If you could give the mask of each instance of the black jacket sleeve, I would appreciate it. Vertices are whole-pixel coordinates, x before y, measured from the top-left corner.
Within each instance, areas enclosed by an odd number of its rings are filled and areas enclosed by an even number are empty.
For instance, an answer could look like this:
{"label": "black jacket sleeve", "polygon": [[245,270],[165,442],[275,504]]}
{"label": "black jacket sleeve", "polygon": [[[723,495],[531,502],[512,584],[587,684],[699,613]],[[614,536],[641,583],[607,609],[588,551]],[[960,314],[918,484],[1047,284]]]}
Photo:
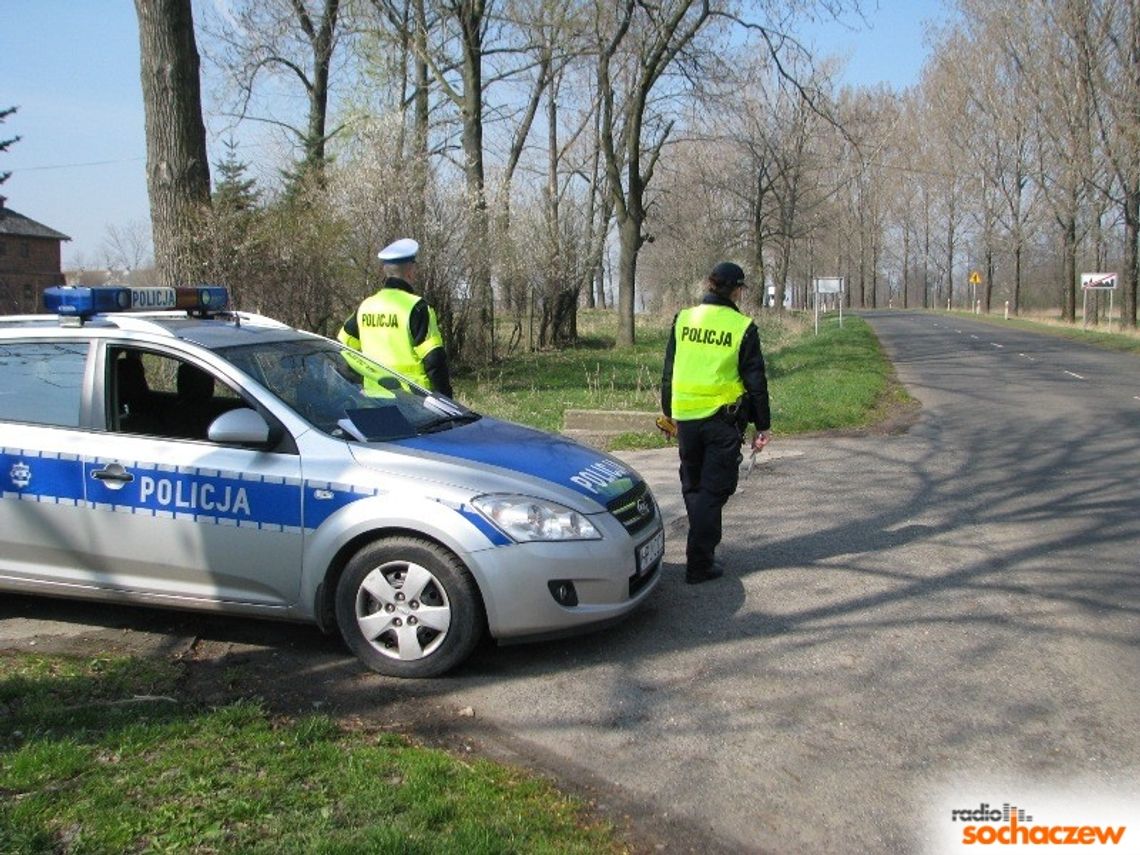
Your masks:
{"label": "black jacket sleeve", "polygon": [[454,397],[450,379],[446,350],[442,347],[437,347],[427,354],[423,361],[424,369],[431,383],[432,389],[448,397]]}
{"label": "black jacket sleeve", "polygon": [[413,347],[419,346],[427,338],[429,327],[429,312],[427,302],[420,298],[413,307],[409,317],[409,332]]}
{"label": "black jacket sleeve", "polygon": [[[437,347],[428,353],[423,360],[423,367],[431,383],[432,389],[449,397],[453,397],[446,352],[443,347]],[[424,342],[429,332],[430,321],[429,310],[426,300],[421,299],[414,305],[409,318],[409,330],[413,346],[417,346]]]}
{"label": "black jacket sleeve", "polygon": [[676,319],[674,316],[665,353],[661,389],[661,405],[662,413],[667,417],[672,417],[671,407],[672,387],[672,380],[674,365],[676,345],[675,339]]}
{"label": "black jacket sleeve", "polygon": [[756,325],[752,322],[746,330],[740,348],[738,360],[738,369],[743,382],[750,409],[750,419],[758,430],[766,430],[770,428],[770,408],[764,361]]}

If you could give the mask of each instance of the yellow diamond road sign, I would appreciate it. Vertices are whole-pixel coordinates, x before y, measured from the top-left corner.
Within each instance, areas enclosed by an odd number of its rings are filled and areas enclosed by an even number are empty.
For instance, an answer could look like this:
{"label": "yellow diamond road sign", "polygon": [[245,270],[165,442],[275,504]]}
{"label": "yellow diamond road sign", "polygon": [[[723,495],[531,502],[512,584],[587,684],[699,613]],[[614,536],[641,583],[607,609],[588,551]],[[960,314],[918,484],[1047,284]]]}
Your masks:
{"label": "yellow diamond road sign", "polygon": [[981,281],[981,277],[977,271],[971,271],[969,278],[969,283],[972,285],[978,285]]}

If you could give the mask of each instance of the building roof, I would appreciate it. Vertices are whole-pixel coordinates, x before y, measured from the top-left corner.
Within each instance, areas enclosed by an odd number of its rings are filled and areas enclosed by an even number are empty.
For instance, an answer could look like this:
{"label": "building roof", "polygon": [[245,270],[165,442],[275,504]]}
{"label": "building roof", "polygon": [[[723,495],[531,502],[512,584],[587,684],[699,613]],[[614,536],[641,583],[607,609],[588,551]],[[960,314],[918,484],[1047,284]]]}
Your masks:
{"label": "building roof", "polygon": [[43,238],[53,239],[63,241],[72,239],[68,236],[48,227],[6,207],[6,198],[0,195],[0,235]]}

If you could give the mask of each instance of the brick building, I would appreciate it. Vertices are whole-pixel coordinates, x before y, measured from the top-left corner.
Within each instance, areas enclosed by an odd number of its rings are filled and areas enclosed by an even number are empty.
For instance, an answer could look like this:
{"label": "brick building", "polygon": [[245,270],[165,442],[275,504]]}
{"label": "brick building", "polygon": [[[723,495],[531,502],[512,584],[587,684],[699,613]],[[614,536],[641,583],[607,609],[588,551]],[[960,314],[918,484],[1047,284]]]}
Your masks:
{"label": "brick building", "polygon": [[71,238],[6,207],[6,197],[0,195],[0,314],[31,313],[42,311],[42,292],[46,287],[65,284],[65,279],[61,269],[61,243]]}

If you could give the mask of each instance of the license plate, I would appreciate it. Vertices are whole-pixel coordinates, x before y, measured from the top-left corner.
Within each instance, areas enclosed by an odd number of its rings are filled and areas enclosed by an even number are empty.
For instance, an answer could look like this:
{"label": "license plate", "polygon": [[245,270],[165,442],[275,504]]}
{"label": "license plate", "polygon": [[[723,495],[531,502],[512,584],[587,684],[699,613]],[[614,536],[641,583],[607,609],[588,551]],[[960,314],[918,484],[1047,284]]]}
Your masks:
{"label": "license plate", "polygon": [[661,529],[649,540],[639,546],[637,550],[637,570],[639,576],[648,572],[664,553],[664,530]]}

